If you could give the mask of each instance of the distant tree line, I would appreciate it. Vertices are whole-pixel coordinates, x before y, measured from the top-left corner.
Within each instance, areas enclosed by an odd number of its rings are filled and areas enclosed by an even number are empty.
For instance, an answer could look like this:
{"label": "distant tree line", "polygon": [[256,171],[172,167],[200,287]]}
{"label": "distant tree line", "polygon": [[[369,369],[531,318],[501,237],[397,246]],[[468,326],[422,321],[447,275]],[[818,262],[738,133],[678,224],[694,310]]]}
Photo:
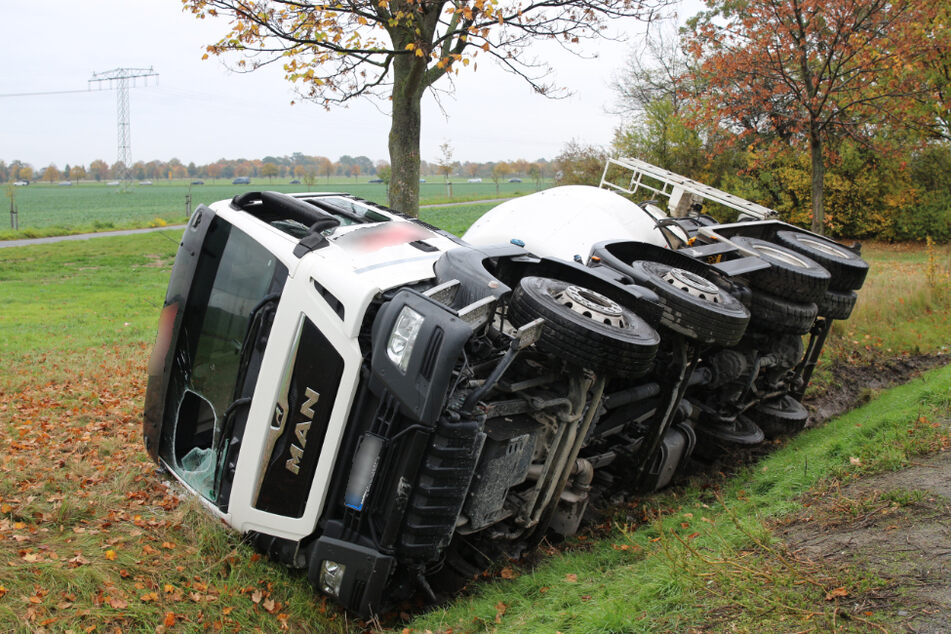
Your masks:
{"label": "distant tree line", "polygon": [[[267,156],[261,159],[221,159],[201,166],[193,162],[185,164],[176,158],[166,161],[137,161],[131,167],[131,177],[136,180],[199,179],[212,181],[240,177],[287,180],[297,179],[308,184],[332,178],[346,177],[356,179],[362,177],[388,179],[389,163],[382,160],[372,161],[369,157],[343,155],[335,161],[323,156],[311,156],[295,152],[290,156]],[[63,181],[108,181],[120,178],[125,170],[121,162],[112,164],[98,158],[87,165],[66,165],[61,169],[53,163],[43,167],[36,167],[18,160],[7,162],[0,160],[0,183],[22,180],[55,183]],[[498,182],[502,179],[519,178],[539,180],[552,177],[554,168],[547,159],[539,159],[533,162],[521,159],[513,161],[486,162],[456,161],[449,165],[449,173],[462,178],[481,178]],[[419,173],[431,177],[444,174],[443,167],[424,160]]]}
{"label": "distant tree line", "polygon": [[705,9],[676,34],[657,30],[631,56],[616,81],[617,109],[625,118],[609,149],[572,142],[555,160],[562,182],[598,184],[607,154],[633,156],[776,209],[784,220],[836,236],[865,239],[951,241],[951,4],[893,0],[707,0]]}
{"label": "distant tree line", "polygon": [[[860,144],[845,142],[840,144],[824,175],[825,190],[826,232],[836,237],[893,241],[923,241],[928,237],[940,242],[951,242],[951,143],[933,140],[923,144],[910,144],[903,150],[879,154]],[[711,149],[711,144],[682,126],[679,131],[685,138],[670,145],[658,131],[631,125],[620,129],[610,148],[575,141],[565,145],[554,161],[556,184],[599,184],[608,156],[629,156],[639,158],[777,210],[782,220],[808,228],[812,222],[810,156],[803,151],[762,152],[753,144]],[[705,207],[705,211],[724,220],[732,219],[729,212]]]}

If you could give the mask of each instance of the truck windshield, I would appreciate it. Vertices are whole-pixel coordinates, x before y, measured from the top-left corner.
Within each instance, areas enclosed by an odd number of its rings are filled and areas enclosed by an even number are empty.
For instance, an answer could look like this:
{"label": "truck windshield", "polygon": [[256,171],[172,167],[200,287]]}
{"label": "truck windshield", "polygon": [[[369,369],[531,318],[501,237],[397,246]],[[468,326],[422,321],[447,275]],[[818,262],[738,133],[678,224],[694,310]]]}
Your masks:
{"label": "truck windshield", "polygon": [[186,483],[211,501],[215,501],[215,479],[227,411],[249,384],[252,390],[255,376],[248,376],[247,367],[258,367],[258,363],[250,364],[248,358],[256,347],[248,335],[255,314],[269,297],[279,293],[287,276],[287,270],[273,254],[246,234],[220,218],[215,217],[205,239],[188,296],[176,343],[166,405],[160,453],[166,462]]}

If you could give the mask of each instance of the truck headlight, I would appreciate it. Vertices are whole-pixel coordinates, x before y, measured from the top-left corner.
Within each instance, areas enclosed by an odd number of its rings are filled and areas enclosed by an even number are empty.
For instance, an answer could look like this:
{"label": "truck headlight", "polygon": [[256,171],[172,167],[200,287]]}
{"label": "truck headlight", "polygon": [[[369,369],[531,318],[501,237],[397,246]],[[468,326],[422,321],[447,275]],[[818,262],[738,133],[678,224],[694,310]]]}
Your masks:
{"label": "truck headlight", "polygon": [[413,347],[420,331],[424,319],[422,315],[408,306],[404,306],[399,315],[387,341],[387,354],[391,361],[405,374],[407,370]]}
{"label": "truck headlight", "polygon": [[320,582],[320,589],[327,594],[335,598],[339,598],[340,591],[346,570],[346,565],[330,560],[324,560],[321,565]]}

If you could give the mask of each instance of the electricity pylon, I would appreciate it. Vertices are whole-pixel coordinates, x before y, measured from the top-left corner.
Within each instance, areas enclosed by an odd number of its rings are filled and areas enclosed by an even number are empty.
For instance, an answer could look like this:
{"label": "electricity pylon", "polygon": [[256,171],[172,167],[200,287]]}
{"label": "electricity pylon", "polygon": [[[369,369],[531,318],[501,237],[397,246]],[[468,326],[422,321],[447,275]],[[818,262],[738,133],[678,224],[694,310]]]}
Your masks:
{"label": "electricity pylon", "polygon": [[118,176],[124,190],[129,189],[131,185],[131,169],[132,165],[130,123],[129,88],[135,86],[135,80],[142,78],[147,86],[149,78],[159,76],[150,68],[118,68],[103,72],[93,73],[93,78],[89,80],[90,89],[94,84],[100,89],[115,89],[117,96],[118,134],[118,144],[117,161],[121,166],[121,172]]}

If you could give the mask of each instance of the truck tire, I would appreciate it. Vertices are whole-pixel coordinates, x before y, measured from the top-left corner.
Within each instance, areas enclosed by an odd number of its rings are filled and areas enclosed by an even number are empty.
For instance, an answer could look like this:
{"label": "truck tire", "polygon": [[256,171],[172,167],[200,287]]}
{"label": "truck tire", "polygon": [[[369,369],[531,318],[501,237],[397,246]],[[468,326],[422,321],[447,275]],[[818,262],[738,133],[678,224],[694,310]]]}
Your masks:
{"label": "truck tire", "polygon": [[818,314],[823,317],[840,320],[848,319],[854,308],[857,298],[855,291],[847,291],[843,292],[831,290],[827,290],[824,296],[818,303]]}
{"label": "truck tire", "polygon": [[836,291],[845,291],[856,290],[862,287],[868,271],[868,265],[859,255],[847,248],[831,240],[813,235],[788,230],[776,232],[776,241],[780,244],[799,253],[804,254],[818,263],[830,272],[831,278],[829,288]]}
{"label": "truck tire", "polygon": [[807,334],[818,316],[818,306],[814,303],[798,303],[760,291],[753,292],[751,307],[751,324],[763,330],[782,333],[797,334]]}
{"label": "truck tire", "polygon": [[752,409],[752,416],[767,438],[774,438],[779,436],[796,434],[804,428],[809,416],[807,409],[790,395],[786,395],[778,399],[761,403]]}
{"label": "truck tire", "polygon": [[613,375],[632,377],[641,376],[650,370],[661,338],[651,326],[632,311],[596,292],[555,279],[539,277],[526,277],[521,280],[512,296],[509,308],[509,319],[513,325],[522,326],[540,317],[545,319],[542,335],[536,345],[544,351],[566,360],[574,365]]}
{"label": "truck tire", "polygon": [[630,266],[633,270],[635,279],[652,289],[659,295],[664,308],[661,323],[668,328],[704,343],[732,346],[742,338],[750,318],[749,312],[741,302],[726,291],[698,274],[662,263],[651,261],[633,261]]}
{"label": "truck tire", "polygon": [[749,278],[753,286],[777,296],[803,303],[816,302],[822,298],[829,285],[831,275],[827,270],[807,256],[765,240],[743,236],[730,238],[737,245],[754,252],[771,266],[750,273]]}

